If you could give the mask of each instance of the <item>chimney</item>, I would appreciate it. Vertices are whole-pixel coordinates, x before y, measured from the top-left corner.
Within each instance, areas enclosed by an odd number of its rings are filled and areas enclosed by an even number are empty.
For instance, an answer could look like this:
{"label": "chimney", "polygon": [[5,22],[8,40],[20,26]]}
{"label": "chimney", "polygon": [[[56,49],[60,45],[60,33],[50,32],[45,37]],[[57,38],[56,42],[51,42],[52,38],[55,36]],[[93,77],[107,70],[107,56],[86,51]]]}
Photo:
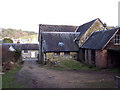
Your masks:
{"label": "chimney", "polygon": [[107,24],[105,23],[102,25],[104,26],[104,30],[107,30]]}

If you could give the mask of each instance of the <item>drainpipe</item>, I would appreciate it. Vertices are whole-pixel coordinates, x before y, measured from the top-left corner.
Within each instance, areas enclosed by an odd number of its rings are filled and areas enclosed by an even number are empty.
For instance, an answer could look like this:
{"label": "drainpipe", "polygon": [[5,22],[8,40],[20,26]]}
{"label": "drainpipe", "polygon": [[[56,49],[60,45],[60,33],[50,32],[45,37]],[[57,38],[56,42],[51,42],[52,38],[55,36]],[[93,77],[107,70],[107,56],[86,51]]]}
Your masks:
{"label": "drainpipe", "polygon": [[40,28],[41,24],[39,26],[39,63],[41,63],[42,62],[41,57],[42,56],[41,53],[41,32]]}

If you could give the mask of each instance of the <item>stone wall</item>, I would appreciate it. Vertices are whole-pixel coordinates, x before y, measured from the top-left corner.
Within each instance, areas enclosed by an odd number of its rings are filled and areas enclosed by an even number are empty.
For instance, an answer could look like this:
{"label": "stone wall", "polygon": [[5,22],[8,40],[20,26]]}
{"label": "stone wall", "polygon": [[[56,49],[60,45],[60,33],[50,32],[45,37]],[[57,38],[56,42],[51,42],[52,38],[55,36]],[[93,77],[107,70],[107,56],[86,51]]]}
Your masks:
{"label": "stone wall", "polygon": [[85,56],[84,57],[85,53],[84,54],[85,50],[84,49],[80,49],[79,52],[78,60],[81,62],[84,62]]}
{"label": "stone wall", "polygon": [[53,52],[49,52],[49,53],[44,54],[44,62],[46,60],[48,62],[54,62],[62,60],[77,60],[78,58],[78,53],[76,52],[68,52],[70,53],[66,55],[64,52],[60,52],[60,54],[58,56],[57,54]]}
{"label": "stone wall", "polygon": [[95,22],[85,33],[80,39],[79,42],[79,46],[83,46],[82,45],[89,37],[93,32],[103,30],[104,28],[102,24],[98,19],[96,22],[95,20]]}

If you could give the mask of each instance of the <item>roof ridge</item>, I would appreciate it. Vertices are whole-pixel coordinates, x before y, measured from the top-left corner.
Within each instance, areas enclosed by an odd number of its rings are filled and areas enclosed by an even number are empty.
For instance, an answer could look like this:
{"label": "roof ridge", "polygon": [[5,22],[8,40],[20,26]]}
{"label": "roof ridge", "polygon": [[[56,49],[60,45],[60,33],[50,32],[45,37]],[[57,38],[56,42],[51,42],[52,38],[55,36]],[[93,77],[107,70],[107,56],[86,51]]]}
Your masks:
{"label": "roof ridge", "polygon": [[95,22],[98,18],[93,20],[92,20],[81,25],[80,26],[87,24],[93,21]]}
{"label": "roof ridge", "polygon": [[40,24],[38,25],[45,26],[69,26],[67,27],[71,26],[75,26],[76,27],[78,25],[62,25],[50,24]]}
{"label": "roof ridge", "polygon": [[80,32],[40,32],[44,34],[46,33],[47,34],[80,34]]}
{"label": "roof ridge", "polygon": [[106,30],[102,30],[93,32],[94,33],[102,32],[115,30],[120,28],[120,27],[118,28],[114,28]]}

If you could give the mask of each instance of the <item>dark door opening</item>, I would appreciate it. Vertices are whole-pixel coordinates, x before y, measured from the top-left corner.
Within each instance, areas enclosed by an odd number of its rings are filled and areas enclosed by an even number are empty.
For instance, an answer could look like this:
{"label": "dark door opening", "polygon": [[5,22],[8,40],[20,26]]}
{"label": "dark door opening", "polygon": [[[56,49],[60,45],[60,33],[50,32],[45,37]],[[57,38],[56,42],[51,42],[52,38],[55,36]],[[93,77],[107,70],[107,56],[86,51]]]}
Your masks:
{"label": "dark door opening", "polygon": [[95,50],[91,50],[91,63],[94,64],[95,64],[95,54],[96,56]]}
{"label": "dark door opening", "polygon": [[120,67],[120,51],[109,50],[108,53],[108,57],[107,66],[110,67]]}

